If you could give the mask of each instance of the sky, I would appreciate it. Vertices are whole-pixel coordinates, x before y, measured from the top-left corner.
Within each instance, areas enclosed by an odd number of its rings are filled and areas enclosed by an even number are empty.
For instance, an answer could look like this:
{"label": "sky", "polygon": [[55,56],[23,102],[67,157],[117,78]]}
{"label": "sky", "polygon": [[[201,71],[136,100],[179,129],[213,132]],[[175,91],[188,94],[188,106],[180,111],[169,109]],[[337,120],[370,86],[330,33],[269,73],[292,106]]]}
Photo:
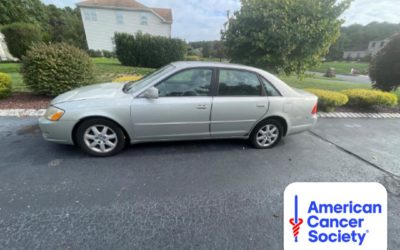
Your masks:
{"label": "sky", "polygon": [[[173,10],[174,22],[172,28],[172,33],[173,37],[177,37],[189,41],[212,40],[218,40],[220,37],[220,32],[227,19],[226,14],[227,10],[232,12],[236,10],[240,9],[240,0],[139,0],[140,3],[150,7],[159,7],[170,8]],[[400,23],[400,0],[354,0],[350,8],[344,13],[342,17],[345,21],[344,25],[347,26],[356,23],[364,25],[374,21],[383,22]],[[82,0],[41,0],[47,4],[54,4],[59,7],[63,7],[67,6],[74,7],[76,3]]]}

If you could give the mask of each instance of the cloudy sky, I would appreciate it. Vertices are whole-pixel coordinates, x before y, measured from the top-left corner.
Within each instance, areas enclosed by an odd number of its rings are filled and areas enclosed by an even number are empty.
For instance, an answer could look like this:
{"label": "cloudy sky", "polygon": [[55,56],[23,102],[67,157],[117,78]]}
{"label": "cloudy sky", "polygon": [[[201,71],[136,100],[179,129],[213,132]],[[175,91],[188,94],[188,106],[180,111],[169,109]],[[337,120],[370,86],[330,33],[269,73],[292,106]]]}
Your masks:
{"label": "cloudy sky", "polygon": [[[173,36],[185,39],[189,41],[208,40],[220,39],[220,32],[226,19],[226,10],[234,11],[240,8],[240,0],[146,0],[138,0],[143,4],[152,7],[164,7],[173,9],[174,20],[173,29]],[[346,25],[357,23],[362,24],[366,24],[373,21],[383,22],[400,23],[400,0],[354,0],[350,9],[345,12],[343,16]],[[60,7],[69,6],[74,7],[76,3],[82,0],[41,0],[47,4],[54,4]]]}

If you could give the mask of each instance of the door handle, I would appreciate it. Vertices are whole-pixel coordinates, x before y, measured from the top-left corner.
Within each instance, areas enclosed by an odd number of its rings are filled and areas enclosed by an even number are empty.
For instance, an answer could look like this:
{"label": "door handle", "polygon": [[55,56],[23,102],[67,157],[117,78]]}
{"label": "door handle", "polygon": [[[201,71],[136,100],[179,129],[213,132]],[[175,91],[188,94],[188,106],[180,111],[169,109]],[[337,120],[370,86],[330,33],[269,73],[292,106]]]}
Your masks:
{"label": "door handle", "polygon": [[266,107],[266,104],[264,103],[259,103],[255,105],[257,106],[255,107],[259,107],[262,108]]}
{"label": "door handle", "polygon": [[207,109],[207,105],[197,105],[197,107],[195,108],[203,110]]}

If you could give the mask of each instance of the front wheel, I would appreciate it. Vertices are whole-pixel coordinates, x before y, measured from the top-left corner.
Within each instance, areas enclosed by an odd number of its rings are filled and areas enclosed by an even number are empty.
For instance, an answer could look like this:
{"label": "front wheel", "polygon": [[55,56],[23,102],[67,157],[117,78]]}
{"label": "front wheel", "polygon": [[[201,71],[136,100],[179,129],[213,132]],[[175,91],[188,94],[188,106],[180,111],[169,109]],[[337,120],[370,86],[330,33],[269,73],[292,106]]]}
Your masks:
{"label": "front wheel", "polygon": [[271,148],[277,145],[281,139],[283,134],[283,128],[282,123],[278,121],[273,119],[269,119],[269,120],[264,121],[259,124],[254,128],[252,133],[250,137],[250,141],[255,148],[262,149]]}
{"label": "front wheel", "polygon": [[116,124],[110,120],[98,118],[94,118],[83,122],[78,128],[76,132],[75,137],[77,143],[83,150],[91,155],[96,156],[105,157],[115,155],[123,149],[125,145],[125,136],[121,128]]}

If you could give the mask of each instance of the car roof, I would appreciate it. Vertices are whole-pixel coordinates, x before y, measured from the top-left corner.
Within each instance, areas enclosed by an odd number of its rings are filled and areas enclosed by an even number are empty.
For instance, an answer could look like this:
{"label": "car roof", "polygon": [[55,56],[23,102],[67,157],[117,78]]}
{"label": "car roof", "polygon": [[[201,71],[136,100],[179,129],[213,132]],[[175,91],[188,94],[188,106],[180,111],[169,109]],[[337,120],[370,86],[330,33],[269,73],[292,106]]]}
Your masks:
{"label": "car roof", "polygon": [[239,69],[255,71],[260,71],[260,69],[248,66],[237,64],[226,63],[220,62],[197,61],[196,61],[177,61],[179,62],[174,62],[172,63],[175,67],[183,69],[185,68],[198,67],[211,67],[228,68]]}

